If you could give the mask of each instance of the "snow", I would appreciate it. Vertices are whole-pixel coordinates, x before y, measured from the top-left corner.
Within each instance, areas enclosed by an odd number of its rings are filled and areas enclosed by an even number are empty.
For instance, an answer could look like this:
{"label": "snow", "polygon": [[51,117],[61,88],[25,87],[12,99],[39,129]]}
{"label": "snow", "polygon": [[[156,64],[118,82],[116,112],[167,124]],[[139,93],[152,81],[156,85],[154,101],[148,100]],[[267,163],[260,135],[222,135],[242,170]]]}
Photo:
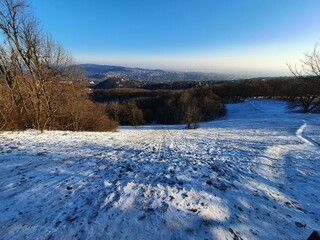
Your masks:
{"label": "snow", "polygon": [[105,133],[48,131],[42,134],[32,130],[21,132],[4,132],[0,134],[0,239],[186,239],[307,239],[313,230],[320,230],[320,116],[293,113],[288,110],[286,101],[250,100],[243,103],[227,105],[228,113],[224,119],[200,124],[202,128],[195,130],[185,130],[183,125],[171,126],[156,125],[135,128],[121,127],[117,133]]}

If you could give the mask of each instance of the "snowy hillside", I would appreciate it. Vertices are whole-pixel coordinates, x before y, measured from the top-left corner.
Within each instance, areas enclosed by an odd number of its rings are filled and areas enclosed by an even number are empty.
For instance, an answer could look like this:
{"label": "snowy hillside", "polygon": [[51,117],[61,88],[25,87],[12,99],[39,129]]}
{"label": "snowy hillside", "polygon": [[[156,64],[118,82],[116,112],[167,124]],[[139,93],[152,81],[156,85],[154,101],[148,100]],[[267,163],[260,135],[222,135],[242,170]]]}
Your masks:
{"label": "snowy hillside", "polygon": [[0,133],[0,239],[307,239],[313,230],[320,230],[320,116],[289,113],[285,101],[251,100],[243,103],[227,105],[228,113],[225,119],[201,124],[201,129],[184,131],[183,126],[151,126],[135,128],[124,127],[115,133],[93,133],[47,132],[43,134],[33,131]]}

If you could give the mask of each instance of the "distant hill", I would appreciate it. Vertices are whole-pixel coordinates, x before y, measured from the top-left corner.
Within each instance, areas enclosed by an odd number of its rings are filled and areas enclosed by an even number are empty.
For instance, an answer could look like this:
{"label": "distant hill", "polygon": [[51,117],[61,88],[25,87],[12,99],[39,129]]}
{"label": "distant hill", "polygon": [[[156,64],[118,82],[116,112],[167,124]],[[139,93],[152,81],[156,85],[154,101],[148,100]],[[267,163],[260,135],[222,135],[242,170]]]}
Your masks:
{"label": "distant hill", "polygon": [[[186,89],[203,87],[216,86],[224,83],[227,80],[219,81],[181,81],[183,80],[177,81],[167,81],[163,82],[151,81],[129,80],[122,78],[109,78],[96,83],[89,88],[97,90],[120,88],[133,88],[137,89],[137,88],[149,90],[182,90]],[[234,80],[233,82],[238,80]]]}
{"label": "distant hill", "polygon": [[133,68],[118,66],[103,65],[91,64],[81,64],[80,67],[86,72],[86,76],[91,80],[97,82],[105,79],[114,78],[122,78],[127,80],[150,81],[155,82],[178,81],[201,81],[232,80],[238,78],[240,78],[230,74],[211,73],[191,72],[187,72],[167,71],[156,69],[155,70],[139,68]]}

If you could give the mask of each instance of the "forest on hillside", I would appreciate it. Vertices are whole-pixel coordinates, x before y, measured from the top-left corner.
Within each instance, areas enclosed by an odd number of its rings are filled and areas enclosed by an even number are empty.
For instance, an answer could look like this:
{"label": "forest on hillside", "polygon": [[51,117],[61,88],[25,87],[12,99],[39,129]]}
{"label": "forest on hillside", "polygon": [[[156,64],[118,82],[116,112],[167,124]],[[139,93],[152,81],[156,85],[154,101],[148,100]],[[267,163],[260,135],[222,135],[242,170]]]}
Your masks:
{"label": "forest on hillside", "polygon": [[318,78],[314,77],[298,78],[277,78],[265,80],[252,80],[224,81],[209,87],[203,87],[195,84],[190,87],[183,90],[164,89],[167,87],[176,86],[176,84],[168,85],[168,83],[164,83],[164,88],[159,82],[157,85],[160,89],[149,90],[141,88],[120,88],[94,89],[90,96],[96,102],[106,104],[106,111],[109,117],[120,124],[136,126],[145,123],[171,124],[186,123],[188,128],[191,128],[192,122],[196,128],[200,121],[205,121],[214,119],[223,116],[226,112],[224,104],[241,102],[249,98],[257,98],[280,99],[290,101],[292,108],[305,113],[319,113],[320,109],[320,95],[319,82]]}

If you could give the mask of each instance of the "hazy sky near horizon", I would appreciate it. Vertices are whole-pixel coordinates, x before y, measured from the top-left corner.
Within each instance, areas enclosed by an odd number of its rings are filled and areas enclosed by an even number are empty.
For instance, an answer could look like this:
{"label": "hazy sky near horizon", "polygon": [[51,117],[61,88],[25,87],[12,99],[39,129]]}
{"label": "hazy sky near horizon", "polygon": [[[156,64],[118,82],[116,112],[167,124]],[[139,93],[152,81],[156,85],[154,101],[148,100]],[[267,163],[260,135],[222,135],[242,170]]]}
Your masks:
{"label": "hazy sky near horizon", "polygon": [[313,45],[320,39],[320,0],[163,0],[33,0],[29,0],[35,15],[39,18],[44,29],[60,42],[71,52],[78,63],[92,63],[186,71],[222,72],[262,75],[283,75],[288,73],[286,63],[296,63],[303,53],[312,49]]}

